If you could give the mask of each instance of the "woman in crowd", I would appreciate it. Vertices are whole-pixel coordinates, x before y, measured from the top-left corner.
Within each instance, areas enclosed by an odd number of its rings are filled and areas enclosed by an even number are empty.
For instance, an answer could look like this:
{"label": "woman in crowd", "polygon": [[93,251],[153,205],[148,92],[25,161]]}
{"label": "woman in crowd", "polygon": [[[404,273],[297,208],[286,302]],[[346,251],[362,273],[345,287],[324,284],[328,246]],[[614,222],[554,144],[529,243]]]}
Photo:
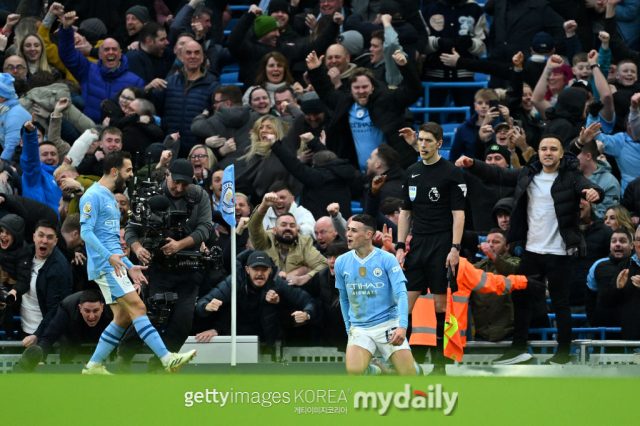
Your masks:
{"label": "woman in crowd", "polygon": [[210,175],[217,164],[217,160],[212,150],[208,147],[199,143],[191,149],[188,157],[194,169],[194,173],[199,185],[203,185],[209,175]]}
{"label": "woman in crowd", "polygon": [[24,38],[19,45],[19,55],[25,59],[28,69],[27,79],[38,71],[43,71],[54,72],[59,76],[60,74],[58,70],[49,66],[44,48],[45,44],[41,37],[35,33],[31,33]]}
{"label": "woman in crowd", "polygon": [[129,86],[124,88],[116,95],[115,99],[107,99],[102,102],[101,122],[104,124],[104,120],[109,117],[109,126],[117,126],[117,122],[129,114],[133,112],[129,107],[131,102],[136,99],[145,98],[144,94],[142,90],[135,86]]}
{"label": "woman in crowd", "polygon": [[[249,195],[253,203],[259,203],[271,184],[279,180],[286,180],[290,177],[289,173],[276,156],[272,154],[268,135],[274,135],[276,140],[285,141],[292,138],[285,138],[289,125],[277,117],[270,115],[265,115],[256,121],[252,129],[251,138],[251,145],[248,152],[238,160],[246,162],[246,169],[240,176],[236,176],[236,190]],[[286,148],[295,152],[297,147],[290,146]]]}
{"label": "woman in crowd", "polygon": [[633,225],[631,217],[628,210],[624,207],[620,205],[615,205],[610,208],[605,212],[604,221],[605,225],[610,227],[613,230],[622,227],[628,230],[633,235],[635,235],[635,229]]}

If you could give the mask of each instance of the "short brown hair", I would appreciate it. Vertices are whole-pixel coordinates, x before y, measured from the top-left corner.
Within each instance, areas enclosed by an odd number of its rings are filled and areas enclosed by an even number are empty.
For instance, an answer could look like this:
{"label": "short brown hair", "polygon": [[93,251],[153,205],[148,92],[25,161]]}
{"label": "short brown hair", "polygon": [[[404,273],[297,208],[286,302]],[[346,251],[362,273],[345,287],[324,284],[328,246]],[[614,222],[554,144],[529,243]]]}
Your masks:
{"label": "short brown hair", "polygon": [[432,134],[437,141],[439,141],[443,140],[443,131],[442,127],[438,124],[433,122],[427,122],[419,126],[418,131],[427,132]]}
{"label": "short brown hair", "polygon": [[109,134],[120,136],[121,139],[122,137],[122,131],[116,127],[111,126],[103,129],[101,133],[100,132],[99,140],[102,141],[104,135]]}
{"label": "short brown hair", "polygon": [[354,83],[357,79],[358,77],[363,76],[368,77],[371,82],[372,86],[375,80],[375,76],[371,70],[363,67],[359,67],[354,69],[354,70],[349,78],[349,82],[350,84]]}
{"label": "short brown hair", "polygon": [[384,32],[385,31],[381,29],[372,32],[370,38],[375,38],[379,39],[383,42],[385,41]]}
{"label": "short brown hair", "polygon": [[239,86],[233,85],[224,85],[217,88],[212,96],[212,104],[216,105],[215,104],[215,95],[220,94],[224,101],[230,101],[233,106],[242,106],[242,91]]}
{"label": "short brown hair", "polygon": [[578,63],[584,62],[588,62],[588,57],[587,53],[583,52],[581,52],[576,54],[575,54],[572,59],[572,63],[574,66]]}
{"label": "short brown hair", "polygon": [[494,89],[490,88],[483,88],[479,90],[478,90],[475,95],[475,100],[481,99],[485,101],[495,100],[499,100],[499,99],[498,95]]}

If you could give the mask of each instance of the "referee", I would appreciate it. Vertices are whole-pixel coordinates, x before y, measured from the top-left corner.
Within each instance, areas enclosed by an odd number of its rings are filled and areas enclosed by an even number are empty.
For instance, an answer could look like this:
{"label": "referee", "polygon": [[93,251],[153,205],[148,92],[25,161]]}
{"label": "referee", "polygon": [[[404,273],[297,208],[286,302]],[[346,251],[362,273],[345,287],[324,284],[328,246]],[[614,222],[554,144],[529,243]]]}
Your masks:
{"label": "referee", "polygon": [[[411,312],[418,297],[429,289],[434,298],[437,325],[436,332],[437,341],[435,363],[437,368],[444,369],[443,340],[446,305],[447,277],[447,267],[451,266],[454,272],[459,260],[460,245],[464,227],[466,186],[462,171],[440,156],[438,151],[443,142],[443,129],[437,124],[429,122],[419,126],[417,141],[413,130],[405,128],[400,131],[410,144],[418,151],[422,161],[414,164],[407,169],[403,183],[403,203],[398,222],[398,242],[396,246],[396,256],[398,261],[404,264],[409,303],[409,312]],[[413,218],[411,249],[405,260],[405,243]]]}

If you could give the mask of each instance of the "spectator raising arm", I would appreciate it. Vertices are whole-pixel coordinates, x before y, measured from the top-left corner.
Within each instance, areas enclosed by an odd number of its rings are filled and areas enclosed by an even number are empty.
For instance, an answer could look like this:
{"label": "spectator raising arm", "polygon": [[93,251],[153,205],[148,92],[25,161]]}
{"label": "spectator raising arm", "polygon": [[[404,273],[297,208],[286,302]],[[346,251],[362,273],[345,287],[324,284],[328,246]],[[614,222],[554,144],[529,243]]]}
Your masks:
{"label": "spectator raising arm", "polygon": [[596,88],[600,98],[604,106],[600,113],[600,114],[604,120],[610,123],[614,121],[615,115],[613,97],[606,78],[603,74],[598,65],[598,61],[599,55],[597,51],[593,50],[589,52],[588,57],[589,65],[593,71],[593,77]]}
{"label": "spectator raising arm", "polygon": [[547,109],[553,106],[549,101],[545,99],[549,79],[555,69],[563,65],[564,61],[559,55],[552,55],[547,62],[546,66],[535,87],[532,97],[532,102],[542,118],[547,119],[545,114]]}

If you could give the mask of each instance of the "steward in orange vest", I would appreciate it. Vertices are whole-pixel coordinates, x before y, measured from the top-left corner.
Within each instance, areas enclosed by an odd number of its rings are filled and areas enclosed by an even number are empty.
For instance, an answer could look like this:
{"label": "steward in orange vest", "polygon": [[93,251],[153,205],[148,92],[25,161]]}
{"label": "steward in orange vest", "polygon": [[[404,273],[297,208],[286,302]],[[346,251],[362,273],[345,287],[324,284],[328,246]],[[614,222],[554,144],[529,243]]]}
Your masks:
{"label": "steward in orange vest", "polygon": [[[514,290],[525,290],[530,279],[521,275],[513,275],[505,276],[476,269],[467,259],[460,257],[456,280],[458,289],[452,288],[452,304],[447,306],[447,316],[452,315],[457,319],[459,335],[463,348],[466,344],[467,332],[467,317],[468,303],[472,291],[502,295],[508,294]],[[410,345],[417,345],[436,346],[436,320],[433,294],[428,293],[419,297],[412,311],[412,332],[409,341]],[[538,286],[543,285],[534,280],[531,284]]]}

